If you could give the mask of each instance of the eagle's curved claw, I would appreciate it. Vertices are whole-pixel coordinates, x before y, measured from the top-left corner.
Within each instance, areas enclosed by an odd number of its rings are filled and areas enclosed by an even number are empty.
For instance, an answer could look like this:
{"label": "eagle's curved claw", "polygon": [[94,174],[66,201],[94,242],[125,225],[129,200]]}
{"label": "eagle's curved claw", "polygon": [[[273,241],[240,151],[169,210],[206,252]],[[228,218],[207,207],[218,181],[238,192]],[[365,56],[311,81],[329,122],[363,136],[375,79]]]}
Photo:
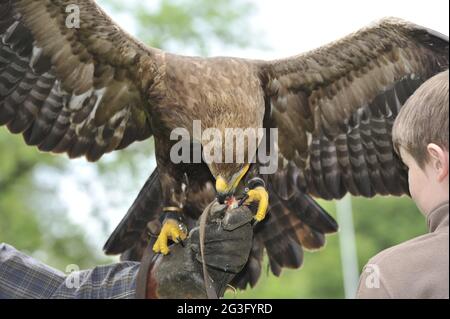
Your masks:
{"label": "eagle's curved claw", "polygon": [[172,219],[166,219],[163,224],[161,231],[153,247],[153,251],[156,253],[160,253],[166,256],[169,252],[168,243],[169,239],[176,243],[178,243],[186,239],[187,237],[187,232],[184,227],[180,227],[180,223],[176,220]]}
{"label": "eagle's curved claw", "polygon": [[263,186],[259,186],[257,187],[249,190],[247,193],[248,198],[246,199],[245,204],[249,204],[256,201],[258,202],[258,208],[255,216],[255,220],[259,222],[260,221],[262,221],[265,217],[268,209],[269,201],[269,195],[265,188]]}

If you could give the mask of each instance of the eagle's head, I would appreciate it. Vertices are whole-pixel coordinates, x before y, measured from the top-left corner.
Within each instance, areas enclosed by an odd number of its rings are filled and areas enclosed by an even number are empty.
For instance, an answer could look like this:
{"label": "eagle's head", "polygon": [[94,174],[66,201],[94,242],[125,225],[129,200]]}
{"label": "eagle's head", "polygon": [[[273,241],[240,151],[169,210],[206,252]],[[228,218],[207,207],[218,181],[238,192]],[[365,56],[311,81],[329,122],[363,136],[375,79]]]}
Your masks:
{"label": "eagle's head", "polygon": [[247,172],[249,170],[250,164],[242,163],[211,163],[209,166],[212,174],[216,179],[216,190],[218,201],[223,204],[226,200],[234,195],[240,183],[240,182]]}
{"label": "eagle's head", "polygon": [[[204,159],[216,181],[216,192],[217,198],[220,203],[224,203],[227,199],[232,199],[237,191],[241,181],[248,171],[251,163],[255,162],[258,146],[261,141],[259,136],[260,132],[254,125],[247,124],[239,122],[243,119],[234,119],[234,123],[239,128],[232,128],[233,117],[227,114],[227,120],[222,122],[216,130],[216,136],[212,139],[207,135],[205,136],[209,137],[202,140],[205,144],[202,143]],[[220,123],[212,123],[217,125]]]}

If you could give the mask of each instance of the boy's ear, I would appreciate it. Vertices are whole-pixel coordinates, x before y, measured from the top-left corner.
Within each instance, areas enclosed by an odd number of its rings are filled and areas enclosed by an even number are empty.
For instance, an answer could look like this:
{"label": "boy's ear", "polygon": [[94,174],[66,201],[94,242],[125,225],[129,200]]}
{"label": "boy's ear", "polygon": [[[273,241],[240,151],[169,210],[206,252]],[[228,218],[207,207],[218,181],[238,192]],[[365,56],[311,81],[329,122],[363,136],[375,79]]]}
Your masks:
{"label": "boy's ear", "polygon": [[431,143],[427,145],[427,150],[429,158],[429,163],[434,171],[435,171],[439,182],[441,182],[448,176],[449,172],[449,153],[437,144]]}

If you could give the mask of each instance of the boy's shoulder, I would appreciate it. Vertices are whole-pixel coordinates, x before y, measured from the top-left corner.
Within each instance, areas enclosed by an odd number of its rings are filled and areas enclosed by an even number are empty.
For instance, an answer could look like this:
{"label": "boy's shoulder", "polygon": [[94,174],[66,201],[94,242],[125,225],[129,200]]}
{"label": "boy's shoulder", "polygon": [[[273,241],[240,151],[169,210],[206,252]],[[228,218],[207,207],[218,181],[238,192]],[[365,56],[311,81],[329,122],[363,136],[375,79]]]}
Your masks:
{"label": "boy's shoulder", "polygon": [[[448,244],[449,233],[448,232],[429,233],[416,237],[382,251],[370,259],[368,263],[372,263],[389,267],[392,263],[395,260],[404,258],[405,255],[412,258],[417,257],[422,257],[425,255],[441,255],[443,251],[438,248],[445,246],[448,248]],[[447,257],[448,255],[448,249],[447,250]]]}
{"label": "boy's shoulder", "polygon": [[449,235],[448,231],[430,233],[417,237],[383,251],[370,259],[365,268],[376,268],[386,290],[395,298],[441,298],[444,294],[448,299],[449,255]]}

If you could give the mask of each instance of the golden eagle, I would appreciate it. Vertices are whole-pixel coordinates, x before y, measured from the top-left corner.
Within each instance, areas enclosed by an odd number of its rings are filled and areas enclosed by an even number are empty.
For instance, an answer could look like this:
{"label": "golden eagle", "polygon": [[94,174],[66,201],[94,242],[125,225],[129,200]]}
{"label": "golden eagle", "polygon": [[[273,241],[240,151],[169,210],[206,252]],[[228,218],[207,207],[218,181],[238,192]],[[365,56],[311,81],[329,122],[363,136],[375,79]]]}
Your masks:
{"label": "golden eagle", "polygon": [[[169,134],[176,128],[184,128],[192,133],[193,120],[201,120],[202,128],[278,128],[277,150],[280,159],[277,173],[260,176],[264,182],[249,190],[246,203],[259,202],[257,229],[249,262],[234,283],[239,287],[255,283],[260,273],[263,248],[267,250],[272,271],[278,275],[282,267],[299,267],[302,261],[302,247],[313,249],[324,246],[324,234],[336,231],[337,224],[310,196],[328,199],[339,198],[348,193],[370,197],[379,194],[401,195],[408,192],[407,173],[392,148],[391,127],[399,109],[420,84],[432,76],[448,68],[448,38],[434,31],[394,18],[384,19],[338,41],[301,55],[274,61],[262,61],[225,57],[206,58],[175,55],[145,45],[129,35],[117,25],[91,0],[0,0],[0,125],[5,125],[13,133],[22,133],[26,143],[46,152],[67,153],[70,158],[84,156],[90,161],[96,161],[105,153],[124,148],[132,142],[154,137],[157,167],[128,213],[105,247],[107,253],[119,253],[137,246],[147,223],[164,213],[168,214],[154,248],[156,252],[168,253],[167,240],[176,241],[185,235],[174,214],[198,218],[202,208],[217,195],[223,200],[235,193],[248,181],[259,175],[258,164],[220,163],[174,164],[169,155],[173,143]],[[77,7],[81,21],[78,27],[67,27],[68,5]],[[264,219],[267,208],[270,214]]]}

